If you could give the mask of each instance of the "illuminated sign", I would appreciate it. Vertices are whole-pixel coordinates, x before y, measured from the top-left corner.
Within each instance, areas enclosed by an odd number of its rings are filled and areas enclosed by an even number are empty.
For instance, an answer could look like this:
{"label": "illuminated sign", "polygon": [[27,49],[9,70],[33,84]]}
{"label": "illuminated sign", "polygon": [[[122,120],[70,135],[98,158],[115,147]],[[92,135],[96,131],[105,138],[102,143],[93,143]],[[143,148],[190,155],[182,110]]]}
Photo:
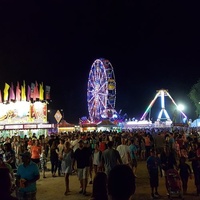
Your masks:
{"label": "illuminated sign", "polygon": [[38,128],[52,128],[52,125],[50,124],[38,124]]}
{"label": "illuminated sign", "polygon": [[23,125],[5,125],[5,129],[23,129]]}
{"label": "illuminated sign", "polygon": [[58,109],[54,116],[54,117],[56,120],[58,124],[62,118],[62,115]]}
{"label": "illuminated sign", "polygon": [[24,127],[24,129],[33,129],[37,128],[37,125],[35,124],[25,124]]}
{"label": "illuminated sign", "polygon": [[55,128],[54,125],[55,124],[13,124],[11,125],[0,125],[0,130],[8,130],[23,129],[21,130],[26,129],[44,129]]}
{"label": "illuminated sign", "polygon": [[1,103],[0,104],[0,123],[1,125],[6,124],[19,124],[34,123],[32,124],[41,123],[47,123],[47,106],[46,102],[34,102],[34,103],[23,101],[11,102],[7,104]]}

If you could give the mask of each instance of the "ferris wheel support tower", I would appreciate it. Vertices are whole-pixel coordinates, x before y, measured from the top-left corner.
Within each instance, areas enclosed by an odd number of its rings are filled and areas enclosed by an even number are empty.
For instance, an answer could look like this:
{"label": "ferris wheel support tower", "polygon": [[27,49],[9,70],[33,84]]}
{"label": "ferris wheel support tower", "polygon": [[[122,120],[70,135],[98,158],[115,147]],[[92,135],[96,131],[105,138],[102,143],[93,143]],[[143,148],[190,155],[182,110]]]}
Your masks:
{"label": "ferris wheel support tower", "polygon": [[[143,115],[140,120],[145,120],[146,117],[148,113],[158,97],[161,97],[161,109],[158,116],[157,121],[161,121],[161,118],[164,113],[165,116],[167,121],[171,121],[171,120],[165,108],[165,96],[168,96],[172,101],[177,108],[178,108],[178,106],[171,96],[166,89],[160,89],[162,90],[157,90],[157,93],[154,98],[149,105]],[[179,109],[178,109],[185,118],[187,118],[187,116]]]}

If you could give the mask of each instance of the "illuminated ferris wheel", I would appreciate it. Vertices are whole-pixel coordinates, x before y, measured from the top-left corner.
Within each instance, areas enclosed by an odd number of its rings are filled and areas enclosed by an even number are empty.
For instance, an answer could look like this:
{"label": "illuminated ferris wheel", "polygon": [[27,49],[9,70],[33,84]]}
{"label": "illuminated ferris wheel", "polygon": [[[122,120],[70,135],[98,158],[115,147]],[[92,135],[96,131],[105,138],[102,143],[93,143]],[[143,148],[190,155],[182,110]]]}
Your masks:
{"label": "illuminated ferris wheel", "polygon": [[108,59],[101,58],[100,59],[96,59],[92,65],[90,70],[88,80],[87,94],[87,98],[89,117],[92,122],[98,121],[102,118],[108,118],[112,116],[115,111],[116,91],[116,85],[114,71],[112,66]]}

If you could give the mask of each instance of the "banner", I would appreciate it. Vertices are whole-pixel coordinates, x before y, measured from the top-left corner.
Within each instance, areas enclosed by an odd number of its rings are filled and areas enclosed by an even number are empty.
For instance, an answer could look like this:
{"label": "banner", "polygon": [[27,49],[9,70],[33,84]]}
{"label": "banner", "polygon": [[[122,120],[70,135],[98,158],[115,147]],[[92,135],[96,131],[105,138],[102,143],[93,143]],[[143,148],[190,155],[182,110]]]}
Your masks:
{"label": "banner", "polygon": [[25,85],[25,81],[23,81],[23,85],[21,87],[21,101],[26,101],[26,94]]}
{"label": "banner", "polygon": [[39,87],[39,98],[42,102],[44,99],[44,94],[43,83],[41,83]]}
{"label": "banner", "polygon": [[15,100],[15,95],[13,83],[11,83],[10,92],[9,97],[9,101]]}
{"label": "banner", "polygon": [[21,99],[21,92],[19,82],[17,82],[16,91],[16,101],[20,101]]}
{"label": "banner", "polygon": [[33,83],[31,83],[31,91],[30,98],[34,99],[34,92],[35,84]]}
{"label": "banner", "polygon": [[[22,101],[29,101],[31,100],[36,101],[50,100],[50,86],[45,86],[42,81],[39,85],[36,80],[35,83],[31,83],[31,85],[27,85],[27,87],[26,88],[25,80],[23,80],[23,84],[21,86],[19,81],[17,81],[17,83],[16,87],[15,87],[12,81],[10,85],[6,83],[5,82],[5,86],[4,90],[0,90],[3,92],[1,93],[0,94],[0,104],[1,102]],[[5,96],[2,96],[3,95]]]}
{"label": "banner", "polygon": [[31,88],[28,84],[27,92],[27,96],[26,100],[29,101],[30,101],[31,97]]}
{"label": "banner", "polygon": [[37,80],[35,83],[34,92],[34,96],[33,100],[35,100],[39,99],[39,95],[38,86]]}
{"label": "banner", "polygon": [[10,84],[9,86],[6,82],[5,84],[4,93],[4,101],[8,101],[8,91],[10,87]]}

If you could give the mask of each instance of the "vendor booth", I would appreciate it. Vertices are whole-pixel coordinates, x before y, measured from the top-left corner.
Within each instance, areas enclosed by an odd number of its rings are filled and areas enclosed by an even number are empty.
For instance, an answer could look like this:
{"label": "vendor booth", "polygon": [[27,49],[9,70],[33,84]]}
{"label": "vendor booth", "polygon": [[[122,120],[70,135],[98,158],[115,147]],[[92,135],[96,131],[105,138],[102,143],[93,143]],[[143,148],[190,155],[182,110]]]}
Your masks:
{"label": "vendor booth", "polygon": [[[3,99],[2,94],[0,89],[0,137],[6,137],[19,136],[23,138],[26,134],[30,138],[33,134],[38,137],[41,135],[47,135],[49,130],[54,129],[54,124],[48,123],[47,118],[47,107],[49,96],[50,88],[49,86],[43,89],[43,83],[38,85],[37,82],[31,83],[31,87],[29,86],[25,87],[25,80],[21,86],[17,82],[16,91],[15,93],[13,83],[10,87],[7,83],[5,85]],[[45,90],[45,99],[43,96]],[[39,90],[38,88],[39,85]]]}
{"label": "vendor booth", "polygon": [[74,132],[75,130],[75,125],[73,124],[69,124],[71,123],[65,122],[67,121],[63,119],[63,121],[62,119],[58,125],[57,124],[58,133],[62,133],[67,132],[65,133],[70,132]]}
{"label": "vendor booth", "polygon": [[103,120],[97,124],[97,130],[98,132],[103,131],[116,131],[120,128],[115,124],[110,121],[111,120],[105,119],[107,120]]}

